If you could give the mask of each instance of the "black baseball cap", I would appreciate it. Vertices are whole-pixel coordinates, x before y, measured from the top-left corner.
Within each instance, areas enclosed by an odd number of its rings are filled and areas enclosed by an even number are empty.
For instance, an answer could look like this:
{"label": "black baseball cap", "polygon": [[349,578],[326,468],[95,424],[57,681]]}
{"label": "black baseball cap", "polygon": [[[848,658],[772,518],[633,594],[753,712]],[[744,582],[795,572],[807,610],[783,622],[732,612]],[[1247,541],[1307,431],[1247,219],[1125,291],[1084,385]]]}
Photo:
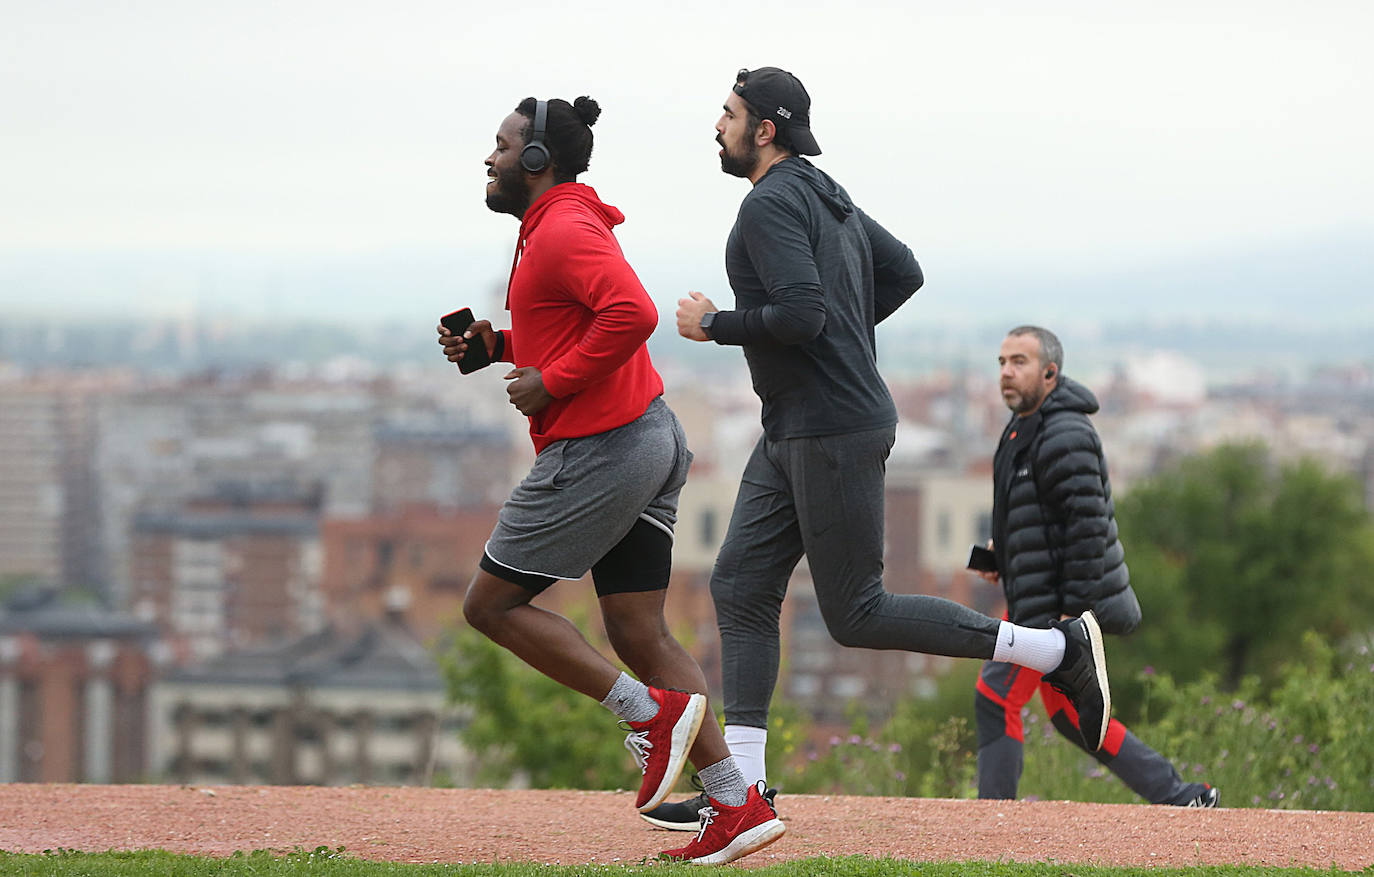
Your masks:
{"label": "black baseball cap", "polygon": [[800,155],[818,155],[822,152],[810,130],[809,116],[810,98],[800,80],[790,73],[775,67],[764,67],[753,70],[739,69],[733,91],[749,104],[759,117],[770,119],[780,129],[786,129],[792,146]]}

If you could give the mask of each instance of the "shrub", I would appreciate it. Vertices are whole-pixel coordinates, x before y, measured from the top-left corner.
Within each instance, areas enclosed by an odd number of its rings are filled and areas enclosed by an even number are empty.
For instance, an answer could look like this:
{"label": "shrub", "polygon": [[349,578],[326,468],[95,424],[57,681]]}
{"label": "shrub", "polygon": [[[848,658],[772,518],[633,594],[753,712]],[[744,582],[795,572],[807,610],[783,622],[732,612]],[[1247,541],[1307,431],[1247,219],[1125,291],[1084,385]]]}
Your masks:
{"label": "shrub", "polygon": [[[1143,692],[1142,721],[1131,727],[1138,737],[1174,763],[1186,782],[1207,781],[1221,790],[1224,807],[1374,811],[1374,703],[1374,657],[1368,644],[1337,651],[1315,634],[1308,634],[1283,675],[1283,685],[1265,694],[1257,677],[1246,677],[1237,690],[1224,693],[1213,676],[1181,685],[1147,668],[1136,679]],[[783,789],[800,792],[957,797],[975,796],[976,752],[970,718],[930,710],[928,702],[911,699],[894,704],[893,718],[874,731],[856,711],[849,732],[795,755],[780,777]],[[1046,719],[1037,699],[1025,712],[1025,767],[1019,790],[1023,799],[1060,799],[1107,803],[1142,803],[1107,768],[1062,737]]]}
{"label": "shrub", "polygon": [[440,660],[450,702],[469,706],[472,718],[458,734],[475,759],[477,784],[494,786],[525,785],[536,788],[609,789],[639,787],[638,769],[623,744],[624,732],[617,730],[617,718],[594,700],[551,680],[466,625],[457,629]]}

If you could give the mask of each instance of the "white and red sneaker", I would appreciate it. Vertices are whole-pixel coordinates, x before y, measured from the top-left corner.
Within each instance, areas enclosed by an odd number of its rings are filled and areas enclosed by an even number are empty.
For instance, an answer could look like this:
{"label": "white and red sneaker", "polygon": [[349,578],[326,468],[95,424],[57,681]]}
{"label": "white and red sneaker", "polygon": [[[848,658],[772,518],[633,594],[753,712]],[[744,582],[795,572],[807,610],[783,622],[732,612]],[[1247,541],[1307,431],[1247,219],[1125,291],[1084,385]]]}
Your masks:
{"label": "white and red sneaker", "polygon": [[699,811],[701,827],[695,839],[685,847],[662,852],[664,856],[703,865],[725,864],[757,851],[779,839],[785,832],[785,826],[777,817],[775,810],[761,794],[762,780],[749,789],[746,801],[741,807],[730,807],[708,798],[709,804]]}
{"label": "white and red sneaker", "polygon": [[706,712],[706,697],[702,694],[649,687],[650,696],[661,705],[659,712],[651,719],[642,723],[626,722],[621,725],[631,730],[624,743],[634,756],[644,776],[635,807],[641,812],[652,809],[662,803],[677,782]]}

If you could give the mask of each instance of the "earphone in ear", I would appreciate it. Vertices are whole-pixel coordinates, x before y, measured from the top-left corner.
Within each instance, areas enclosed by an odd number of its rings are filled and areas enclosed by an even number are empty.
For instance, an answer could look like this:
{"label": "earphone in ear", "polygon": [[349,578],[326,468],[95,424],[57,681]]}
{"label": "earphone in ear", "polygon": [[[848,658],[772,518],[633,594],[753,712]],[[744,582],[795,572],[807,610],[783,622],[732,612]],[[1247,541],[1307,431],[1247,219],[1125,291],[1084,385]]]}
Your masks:
{"label": "earphone in ear", "polygon": [[1052,366],[1047,368],[1044,374],[1045,379],[1048,380],[1053,379],[1057,373],[1054,367]]}
{"label": "earphone in ear", "polygon": [[550,160],[550,154],[544,142],[547,120],[548,101],[538,100],[536,106],[530,142],[523,147],[519,159],[521,167],[529,173],[539,173],[547,168]]}

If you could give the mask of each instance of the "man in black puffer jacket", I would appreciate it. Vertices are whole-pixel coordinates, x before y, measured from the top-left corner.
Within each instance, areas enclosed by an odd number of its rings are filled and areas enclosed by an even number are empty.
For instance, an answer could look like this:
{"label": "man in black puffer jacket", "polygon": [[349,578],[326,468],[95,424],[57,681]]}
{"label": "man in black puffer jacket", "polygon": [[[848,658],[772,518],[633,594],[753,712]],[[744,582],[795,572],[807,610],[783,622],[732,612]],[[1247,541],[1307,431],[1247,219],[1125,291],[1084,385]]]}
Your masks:
{"label": "man in black puffer jacket", "polygon": [[[992,544],[999,572],[980,572],[986,580],[1003,585],[1010,622],[1028,627],[1046,628],[1054,621],[1093,610],[1104,633],[1125,634],[1134,630],[1142,617],[1118,538],[1107,468],[1100,440],[1088,416],[1100,407],[1091,391],[1062,374],[1063,348],[1054,334],[1037,326],[1013,328],[1001,345],[1001,394],[1014,415],[1003,432],[994,460]],[[986,661],[977,684],[975,705],[979,736],[978,775],[979,798],[1015,798],[1023,764],[1022,709],[1038,689],[1055,729],[1082,747],[1077,714],[1064,696],[1034,671],[1002,662]],[[1217,790],[1204,783],[1185,783],[1171,763],[1112,718],[1101,749],[1092,754],[1138,794],[1152,803],[1202,807],[1217,806]]]}

